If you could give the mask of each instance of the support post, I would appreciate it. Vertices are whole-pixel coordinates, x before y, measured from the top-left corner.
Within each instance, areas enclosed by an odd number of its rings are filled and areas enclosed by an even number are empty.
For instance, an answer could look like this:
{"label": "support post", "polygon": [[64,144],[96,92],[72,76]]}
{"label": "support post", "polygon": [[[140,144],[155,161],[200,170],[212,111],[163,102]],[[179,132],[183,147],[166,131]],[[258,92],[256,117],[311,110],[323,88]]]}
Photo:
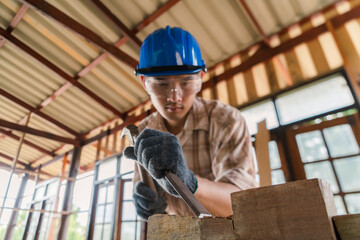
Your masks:
{"label": "support post", "polygon": [[[64,198],[63,201],[62,211],[65,212],[71,212],[72,208],[72,200],[75,181],[70,181],[68,180],[66,185]],[[79,169],[81,152],[82,148],[76,147],[75,147],[70,165],[70,167],[68,175],[69,178],[76,178]],[[61,216],[60,226],[57,239],[61,240],[65,240],[66,238],[67,231],[70,218],[69,214],[65,214]]]}
{"label": "support post", "polygon": [[[29,179],[29,174],[25,173],[24,173],[22,177],[21,183],[19,188],[14,206],[14,208],[21,208],[22,197],[23,197],[28,179]],[[12,239],[12,237],[19,213],[19,211],[17,211],[13,210],[7,227],[4,239]]]}

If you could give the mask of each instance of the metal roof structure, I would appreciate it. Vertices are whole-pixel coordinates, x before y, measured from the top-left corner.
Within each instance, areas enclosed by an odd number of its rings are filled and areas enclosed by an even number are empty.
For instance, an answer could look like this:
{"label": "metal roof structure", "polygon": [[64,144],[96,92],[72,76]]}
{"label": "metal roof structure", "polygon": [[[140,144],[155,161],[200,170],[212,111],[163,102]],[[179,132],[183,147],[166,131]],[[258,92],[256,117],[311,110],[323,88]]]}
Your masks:
{"label": "metal roof structure", "polygon": [[[107,146],[113,146],[113,153],[122,147],[116,137],[105,139],[102,144],[89,143],[91,138],[101,133],[103,137],[110,134],[109,129],[119,129],[124,121],[138,121],[151,107],[148,96],[133,71],[138,62],[138,56],[141,44],[145,37],[154,30],[167,25],[181,27],[192,33],[198,40],[206,63],[211,70],[218,64],[262,42],[272,45],[272,37],[311,16],[347,1],[325,0],[184,0],[124,0],[120,1],[104,0],[48,0],[0,0],[0,162],[8,166],[19,151],[17,167],[35,169],[41,165],[43,173],[57,176],[61,168],[61,161],[55,161],[64,157],[64,152],[69,152],[67,157],[69,160],[73,146],[88,143],[83,149],[80,166],[84,171],[90,169],[95,159],[99,157],[99,151],[110,151]],[[25,132],[23,144],[19,144]],[[31,111],[28,125],[26,123]]]}

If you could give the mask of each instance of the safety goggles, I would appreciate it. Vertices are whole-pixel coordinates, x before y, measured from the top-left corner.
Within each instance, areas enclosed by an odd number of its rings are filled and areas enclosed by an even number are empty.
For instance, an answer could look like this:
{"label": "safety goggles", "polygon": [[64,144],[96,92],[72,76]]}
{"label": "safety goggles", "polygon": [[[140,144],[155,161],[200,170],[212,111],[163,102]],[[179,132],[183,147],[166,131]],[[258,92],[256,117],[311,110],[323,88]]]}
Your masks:
{"label": "safety goggles", "polygon": [[192,75],[188,75],[184,77],[180,78],[157,77],[147,77],[145,81],[145,86],[148,93],[155,97],[160,98],[167,98],[175,94],[179,95],[183,97],[198,93],[200,91],[202,82],[201,83],[201,78],[199,74],[194,74]]}

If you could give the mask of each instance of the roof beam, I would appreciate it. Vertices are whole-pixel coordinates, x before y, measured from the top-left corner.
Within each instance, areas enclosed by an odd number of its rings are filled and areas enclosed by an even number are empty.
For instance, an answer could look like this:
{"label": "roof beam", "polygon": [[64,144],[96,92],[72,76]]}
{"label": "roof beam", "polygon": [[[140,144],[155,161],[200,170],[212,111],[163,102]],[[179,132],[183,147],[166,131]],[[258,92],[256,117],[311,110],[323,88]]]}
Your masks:
{"label": "roof beam", "polygon": [[[294,38],[289,40],[274,48],[261,48],[252,56],[246,61],[242,63],[238,66],[231,69],[219,75],[212,78],[216,83],[230,78],[235,75],[239,73],[247,70],[254,66],[279,54],[290,50],[301,43],[307,42],[311,40],[328,31],[326,23],[322,24],[309,30]],[[350,11],[343,14],[335,17],[329,20],[334,28],[338,28],[348,21],[352,19],[360,18],[360,4]],[[211,87],[211,80],[204,82],[202,90]],[[264,45],[264,42],[259,43]]]}
{"label": "roof beam", "polygon": [[58,127],[73,135],[77,137],[80,137],[80,133],[79,133],[63,124],[55,119],[54,119],[48,115],[33,107],[23,101],[11,94],[1,88],[0,89],[0,95],[1,95],[17,104],[30,111],[34,113],[52,123]]}
{"label": "roof beam", "polygon": [[[27,140],[24,140],[24,144],[25,144],[47,155],[55,157],[57,155],[53,152],[47,150]],[[20,137],[14,134],[10,131],[8,131],[2,128],[0,128],[0,132],[8,136],[8,137],[12,138],[16,140],[20,140]]]}
{"label": "roof beam", "polygon": [[133,32],[126,27],[124,23],[119,20],[100,0],[92,0],[92,1],[97,8],[103,12],[105,16],[113,22],[118,28],[123,35],[139,50],[141,46],[142,42],[137,38]]}
{"label": "roof beam", "polygon": [[26,13],[29,8],[30,7],[24,4],[23,4],[18,11],[11,21],[7,29],[7,30],[10,34],[16,27]]}
{"label": "roof beam", "polygon": [[[13,31],[18,24],[29,8],[29,7],[23,4],[18,11],[14,17],[11,21],[6,31],[10,33]],[[0,49],[5,43],[5,39],[0,36]]]}
{"label": "roof beam", "polygon": [[125,64],[131,68],[135,68],[138,63],[137,61],[127,54],[113,45],[106,42],[98,35],[94,32],[84,26],[45,1],[41,0],[20,0],[21,2],[29,4],[32,7],[42,13],[53,19],[67,28],[71,30],[78,35],[84,39],[94,44],[101,49],[109,53]]}
{"label": "roof beam", "polygon": [[81,90],[104,107],[112,112],[117,115],[121,117],[124,115],[114,107],[109,104],[104,100],[80,83],[74,78],[69,75],[61,69],[45,58],[32,49],[28,46],[12,35],[2,28],[0,26],[0,34],[10,42],[22,50],[30,56],[38,61],[58,75],[75,86]]}
{"label": "roof beam", "polygon": [[164,13],[166,12],[172,7],[177,4],[180,0],[169,0],[164,4],[156,11],[151,15],[143,21],[132,30],[134,34],[135,34],[143,29],[148,25],[151,23]]}
{"label": "roof beam", "polygon": [[[11,157],[1,152],[0,153],[0,157],[5,158],[3,159],[9,160],[12,164],[13,160],[13,157]],[[27,164],[23,162],[18,160],[17,163],[18,164],[25,167],[29,166]],[[11,165],[5,164],[8,165],[11,169]]]}
{"label": "roof beam", "polygon": [[28,127],[14,123],[1,119],[0,120],[0,126],[6,128],[22,132],[27,133],[41,137],[53,140],[70,144],[77,146],[81,144],[80,143],[78,140],[64,137],[60,136],[47,132]]}

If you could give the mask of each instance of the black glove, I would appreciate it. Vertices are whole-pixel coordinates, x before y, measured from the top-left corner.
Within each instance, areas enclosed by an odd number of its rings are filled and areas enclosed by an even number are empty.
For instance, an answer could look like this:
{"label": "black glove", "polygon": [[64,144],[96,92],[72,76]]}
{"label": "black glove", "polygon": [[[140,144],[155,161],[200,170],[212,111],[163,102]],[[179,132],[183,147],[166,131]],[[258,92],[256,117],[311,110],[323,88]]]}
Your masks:
{"label": "black glove", "polygon": [[125,156],[130,159],[136,160],[146,169],[165,191],[174,196],[180,197],[175,190],[165,178],[166,173],[171,172],[175,173],[184,183],[190,190],[193,194],[197,189],[197,179],[191,170],[187,167],[183,152],[177,138],[172,134],[150,129],[145,129],[140,134],[136,140],[134,147],[127,147],[124,151]]}
{"label": "black glove", "polygon": [[155,214],[165,213],[165,210],[167,206],[167,204],[163,196],[163,190],[156,182],[155,185],[157,189],[158,193],[157,195],[155,192],[145,185],[140,181],[135,184],[133,195],[134,204],[136,209],[137,214],[142,218],[146,220],[152,215]]}

